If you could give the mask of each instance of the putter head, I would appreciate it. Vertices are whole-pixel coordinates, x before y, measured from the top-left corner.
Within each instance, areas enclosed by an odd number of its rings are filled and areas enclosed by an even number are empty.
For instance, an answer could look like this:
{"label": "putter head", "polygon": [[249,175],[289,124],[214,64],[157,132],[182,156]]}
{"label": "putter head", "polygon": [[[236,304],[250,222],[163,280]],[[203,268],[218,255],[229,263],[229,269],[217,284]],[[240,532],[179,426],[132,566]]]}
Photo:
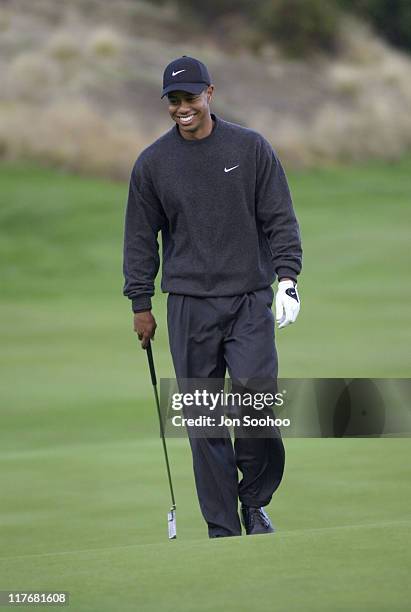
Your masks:
{"label": "putter head", "polygon": [[168,514],[168,535],[169,539],[176,539],[176,510],[174,506],[170,509],[170,510]]}

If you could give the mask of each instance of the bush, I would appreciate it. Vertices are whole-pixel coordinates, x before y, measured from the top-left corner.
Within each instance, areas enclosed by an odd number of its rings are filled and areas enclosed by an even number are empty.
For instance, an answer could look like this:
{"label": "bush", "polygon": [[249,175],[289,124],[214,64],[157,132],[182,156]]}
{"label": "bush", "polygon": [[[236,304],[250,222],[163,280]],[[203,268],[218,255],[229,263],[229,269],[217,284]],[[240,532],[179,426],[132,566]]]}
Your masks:
{"label": "bush", "polygon": [[184,10],[189,11],[193,16],[198,15],[207,21],[211,21],[222,16],[235,13],[249,14],[253,12],[253,8],[255,3],[249,0],[177,0],[177,4]]}
{"label": "bush", "polygon": [[328,51],[334,51],[336,47],[338,25],[340,13],[336,0],[262,0],[255,2],[248,0],[195,0],[176,0],[182,12],[187,11],[190,16],[200,18],[205,23],[210,25],[214,21],[227,16],[240,15],[248,20],[250,24],[260,36],[256,37],[263,43],[268,41],[277,43],[289,54],[298,56],[317,50]]}
{"label": "bush", "polygon": [[[180,9],[182,14],[190,17],[193,21],[198,20],[207,25],[211,25],[222,17],[240,15],[245,18],[255,30],[254,40],[264,42],[264,38],[280,44],[289,54],[300,56],[317,50],[331,52],[336,51],[339,40],[338,33],[341,11],[349,11],[364,19],[374,26],[377,32],[395,45],[411,51],[411,0],[230,0],[174,0]],[[150,0],[155,4],[164,5],[169,0]]]}
{"label": "bush", "polygon": [[76,39],[75,35],[67,31],[57,31],[51,35],[47,45],[50,55],[60,62],[69,62],[78,58],[81,51],[78,39]]}
{"label": "bush", "polygon": [[339,10],[334,0],[268,0],[261,4],[257,16],[257,25],[284,48],[289,54],[297,56],[319,50],[330,52],[336,50],[339,18]]}
{"label": "bush", "polygon": [[410,0],[339,0],[339,4],[344,8],[356,13],[370,22],[376,29],[381,34],[389,40],[392,44],[407,50],[411,50],[411,4]]}
{"label": "bush", "polygon": [[113,30],[106,27],[100,27],[93,31],[89,39],[89,44],[90,48],[97,56],[109,58],[118,55],[121,50],[122,44],[120,36]]}

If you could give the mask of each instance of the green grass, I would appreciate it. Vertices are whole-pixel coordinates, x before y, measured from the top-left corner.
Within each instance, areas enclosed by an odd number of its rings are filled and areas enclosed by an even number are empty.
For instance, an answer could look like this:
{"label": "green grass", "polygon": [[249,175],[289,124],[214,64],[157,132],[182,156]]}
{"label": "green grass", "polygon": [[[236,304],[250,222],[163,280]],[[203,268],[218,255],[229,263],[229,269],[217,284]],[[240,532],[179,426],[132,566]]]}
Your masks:
{"label": "green grass", "polygon": [[[71,591],[71,609],[78,611],[148,610],[406,610],[410,595],[408,576],[410,518],[409,439],[287,440],[287,474],[269,509],[279,531],[274,537],[237,538],[209,541],[196,499],[187,441],[169,440],[178,507],[178,541],[166,540],[167,486],[145,356],[134,337],[129,303],[122,296],[122,231],[127,185],[74,177],[29,166],[0,165],[1,200],[0,215],[1,301],[0,319],[1,421],[0,589],[54,589]],[[409,377],[410,316],[409,243],[411,157],[399,163],[319,170],[289,175],[303,237],[304,269],[299,285],[303,307],[297,324],[277,334],[281,376]],[[166,300],[158,290],[153,304],[158,326],[154,348],[159,377],[173,376],[166,329]]]}

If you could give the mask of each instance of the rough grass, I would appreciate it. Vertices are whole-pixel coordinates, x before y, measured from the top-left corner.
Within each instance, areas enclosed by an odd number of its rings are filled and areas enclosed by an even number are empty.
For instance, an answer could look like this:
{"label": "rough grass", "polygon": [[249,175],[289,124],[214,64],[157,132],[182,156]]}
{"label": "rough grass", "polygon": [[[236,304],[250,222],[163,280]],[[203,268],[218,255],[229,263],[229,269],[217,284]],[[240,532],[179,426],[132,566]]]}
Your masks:
{"label": "rough grass", "polygon": [[67,5],[46,0],[36,3],[19,0],[0,8],[0,73],[3,86],[0,90],[0,155],[6,159],[27,158],[79,172],[115,178],[127,178],[129,170],[128,160],[172,125],[164,104],[159,99],[164,65],[181,54],[198,56],[208,64],[216,89],[212,109],[224,118],[261,131],[273,144],[287,164],[297,167],[370,158],[397,159],[411,147],[411,124],[408,111],[411,105],[411,61],[379,40],[362,24],[352,19],[342,23],[339,55],[332,60],[317,56],[309,62],[285,60],[274,43],[261,48],[258,55],[252,55],[245,41],[248,35],[240,28],[235,48],[227,49],[212,28],[208,36],[169,4],[155,7],[140,1],[125,0],[113,7],[107,0],[99,3],[77,0]]}

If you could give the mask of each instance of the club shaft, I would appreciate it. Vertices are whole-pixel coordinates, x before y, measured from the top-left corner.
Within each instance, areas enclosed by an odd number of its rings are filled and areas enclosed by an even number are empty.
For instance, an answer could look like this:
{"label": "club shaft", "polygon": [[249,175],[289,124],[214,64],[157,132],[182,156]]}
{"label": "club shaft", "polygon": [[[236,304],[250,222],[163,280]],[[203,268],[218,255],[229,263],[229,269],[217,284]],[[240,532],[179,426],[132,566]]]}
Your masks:
{"label": "club shaft", "polygon": [[165,438],[165,434],[162,420],[161,415],[160,406],[157,388],[157,382],[154,363],[151,346],[151,344],[149,341],[147,348],[147,354],[149,366],[154,393],[159,421],[160,431],[162,441],[165,460],[168,478],[173,510],[176,507],[174,494],[167,450]]}

